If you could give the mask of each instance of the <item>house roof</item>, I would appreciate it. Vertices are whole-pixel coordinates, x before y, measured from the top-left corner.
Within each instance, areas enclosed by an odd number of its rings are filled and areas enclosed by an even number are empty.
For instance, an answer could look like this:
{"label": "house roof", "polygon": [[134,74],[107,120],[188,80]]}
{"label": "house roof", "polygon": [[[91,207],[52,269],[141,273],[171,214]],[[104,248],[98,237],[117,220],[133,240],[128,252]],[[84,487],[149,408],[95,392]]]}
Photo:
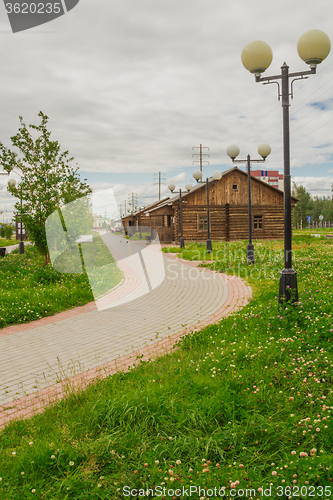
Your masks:
{"label": "house roof", "polygon": [[[147,209],[151,209],[157,205],[164,203],[171,198],[167,197],[161,200],[158,200],[149,205],[143,209],[141,210],[141,214],[144,213],[145,213],[149,210]],[[121,218],[121,220],[127,219],[137,215],[140,214],[140,210],[137,210],[137,211],[127,215]]]}

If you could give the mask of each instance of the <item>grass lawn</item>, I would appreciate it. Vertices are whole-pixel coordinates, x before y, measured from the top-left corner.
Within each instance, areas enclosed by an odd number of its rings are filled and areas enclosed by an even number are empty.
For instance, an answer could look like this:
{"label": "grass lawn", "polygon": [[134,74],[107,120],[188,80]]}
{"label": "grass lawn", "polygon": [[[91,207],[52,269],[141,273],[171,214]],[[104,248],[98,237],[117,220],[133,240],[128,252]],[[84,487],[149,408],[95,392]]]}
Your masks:
{"label": "grass lawn", "polygon": [[[59,272],[50,265],[45,268],[44,257],[39,255],[35,247],[31,245],[26,245],[24,254],[19,256],[18,249],[3,258],[0,258],[0,328],[14,324],[28,322],[66,310],[76,306],[83,305],[106,293],[109,289],[117,285],[122,280],[122,274],[99,235],[95,233],[94,244],[84,243],[80,245],[86,258],[86,272],[76,273]],[[65,253],[56,261],[57,269],[62,268],[66,270],[70,270],[71,256]]]}
{"label": "grass lawn", "polygon": [[[281,241],[255,242],[256,264],[248,266],[245,261],[247,241],[213,244],[215,260],[208,260],[204,265],[246,277],[254,292],[253,300],[239,312],[199,332],[193,332],[182,339],[173,353],[97,382],[85,391],[69,397],[28,421],[11,422],[0,434],[0,454],[1,500],[46,499],[105,500],[136,496],[128,490],[137,488],[137,496],[143,497],[149,487],[159,498],[190,498],[197,499],[206,497],[261,498],[331,498],[333,487],[333,341],[332,300],[333,288],[333,241],[307,236],[294,237],[295,265],[298,272],[300,300],[295,306],[279,307],[277,297],[279,271],[283,264],[283,245]],[[188,245],[182,254],[184,258],[205,260],[205,245]],[[179,253],[179,248],[169,250]]]}
{"label": "grass lawn", "polygon": [[[130,237],[128,236],[126,236],[126,239],[135,240],[140,240],[140,233],[138,232],[135,233],[135,234]],[[150,231],[148,232],[141,232],[142,237],[141,239],[145,241],[146,240],[146,236],[151,236],[151,232]]]}
{"label": "grass lawn", "polygon": [[17,244],[21,241],[14,239],[9,240],[4,238],[0,238],[0,247],[5,247]]}

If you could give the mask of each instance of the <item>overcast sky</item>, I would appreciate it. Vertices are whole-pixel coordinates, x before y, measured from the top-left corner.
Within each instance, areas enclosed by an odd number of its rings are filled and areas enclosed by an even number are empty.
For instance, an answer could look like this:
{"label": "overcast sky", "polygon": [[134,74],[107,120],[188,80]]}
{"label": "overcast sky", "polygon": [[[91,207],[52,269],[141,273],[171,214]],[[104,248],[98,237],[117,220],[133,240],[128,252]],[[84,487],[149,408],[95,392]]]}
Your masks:
{"label": "overcast sky", "polygon": [[[38,111],[42,111],[49,116],[49,127],[54,138],[75,157],[82,178],[86,177],[93,190],[113,188],[118,204],[128,198],[129,193],[136,192],[139,205],[154,201],[158,195],[158,188],[154,184],[154,173],[163,172],[168,182],[172,178],[180,188],[192,180],[194,146],[209,146],[209,165],[204,167],[204,177],[216,170],[230,169],[231,162],[225,151],[229,144],[239,144],[243,158],[249,153],[256,158],[258,145],[268,141],[273,151],[263,167],[283,171],[282,138],[282,108],[277,99],[277,86],[255,83],[254,78],[243,66],[240,59],[241,50],[250,41],[257,39],[266,41],[273,49],[273,62],[265,74],[277,74],[285,60],[293,72],[308,69],[297,53],[297,41],[305,31],[315,28],[324,30],[333,41],[333,0],[278,0],[112,0],[80,0],[79,4],[65,15],[47,24],[19,33],[12,33],[3,2],[0,2],[1,98],[0,140],[7,146],[11,146],[10,137],[18,131],[20,114],[27,123],[39,124]],[[330,195],[333,178],[333,52],[308,80],[294,82],[295,95],[290,107],[291,125],[291,160],[293,180],[302,184],[314,195]],[[0,211],[11,212],[13,198],[5,191],[8,177],[0,176]],[[162,194],[169,193],[165,185]]]}

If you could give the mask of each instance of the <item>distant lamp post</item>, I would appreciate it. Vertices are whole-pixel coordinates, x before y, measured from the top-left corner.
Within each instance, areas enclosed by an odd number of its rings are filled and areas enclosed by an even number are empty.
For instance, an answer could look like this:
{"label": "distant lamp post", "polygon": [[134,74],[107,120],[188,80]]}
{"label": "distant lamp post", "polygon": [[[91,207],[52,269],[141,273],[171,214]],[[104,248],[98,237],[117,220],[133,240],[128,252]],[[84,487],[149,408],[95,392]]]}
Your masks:
{"label": "distant lamp post", "polygon": [[140,241],[142,238],[141,222],[141,205],[139,208],[139,229],[140,227],[139,236]]}
{"label": "distant lamp post", "polygon": [[[182,193],[180,188],[179,191],[175,191],[176,186],[173,182],[168,185],[168,189],[174,194],[179,193],[180,205],[180,230],[181,234],[180,239],[180,248],[184,248],[185,246],[183,235],[183,226],[182,207]],[[188,183],[185,187],[189,192],[192,188],[192,185]]]}
{"label": "distant lamp post", "polygon": [[227,153],[234,163],[247,163],[248,185],[248,234],[249,242],[247,246],[247,252],[246,256],[247,262],[251,263],[255,263],[255,257],[254,246],[252,242],[252,218],[251,195],[251,162],[257,162],[255,163],[265,162],[267,156],[270,154],[271,150],[270,146],[267,144],[261,144],[258,148],[258,152],[263,159],[252,159],[248,154],[246,160],[237,160],[235,159],[240,152],[239,147],[235,145],[229,146],[227,149]]}
{"label": "distant lamp post", "polygon": [[[210,217],[209,196],[209,180],[207,176],[206,180],[206,184],[207,204],[207,232],[206,249],[208,253],[212,253],[212,243],[210,237]],[[199,183],[204,181],[200,180],[202,179],[202,173],[200,170],[194,170],[193,174],[194,179]],[[218,171],[216,171],[212,174],[213,180],[213,181],[217,181],[221,179],[222,177],[222,173]]]}
{"label": "distant lamp post", "polygon": [[[19,253],[20,254],[24,254],[24,244],[22,236],[23,229],[22,218],[22,186],[21,189],[21,204],[20,231]],[[8,185],[10,186],[14,186],[16,185],[16,181],[15,179],[11,179],[8,181]]]}
{"label": "distant lamp post", "polygon": [[[279,303],[282,304],[292,298],[293,302],[298,301],[297,275],[295,271],[292,267],[292,235],[291,212],[291,187],[290,164],[289,100],[289,94],[293,99],[293,81],[301,79],[308,78],[308,75],[316,73],[316,66],[322,62],[328,55],[330,51],[331,45],[329,37],[322,31],[317,29],[313,29],[308,31],[301,36],[297,45],[297,50],[300,57],[310,66],[310,70],[294,73],[289,73],[289,67],[285,62],[281,67],[281,74],[267,77],[261,77],[261,75],[269,66],[272,60],[273,54],[271,48],[264,41],[254,41],[245,46],[242,52],[241,57],[242,62],[246,69],[255,75],[255,81],[266,84],[277,83],[278,87],[278,99],[282,98],[283,118],[283,140],[284,162],[284,244],[285,266],[280,274],[279,293]],[[289,93],[289,78],[292,78],[291,84]],[[276,80],[281,80],[281,94],[280,91],[280,83]],[[291,296],[291,290],[293,290],[293,296]]]}

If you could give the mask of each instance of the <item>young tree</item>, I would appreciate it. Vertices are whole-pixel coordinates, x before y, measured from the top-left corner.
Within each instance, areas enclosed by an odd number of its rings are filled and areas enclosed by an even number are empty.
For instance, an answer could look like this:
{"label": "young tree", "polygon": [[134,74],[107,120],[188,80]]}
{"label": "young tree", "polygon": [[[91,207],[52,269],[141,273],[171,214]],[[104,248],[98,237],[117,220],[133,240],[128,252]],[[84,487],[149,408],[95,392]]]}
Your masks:
{"label": "young tree", "polygon": [[59,142],[50,140],[51,132],[47,131],[48,116],[42,112],[38,112],[41,119],[40,125],[29,125],[29,128],[35,130],[38,135],[36,139],[33,138],[21,116],[19,118],[21,125],[17,134],[11,137],[12,145],[19,150],[19,154],[6,147],[0,142],[0,161],[4,169],[9,172],[18,169],[21,178],[18,184],[8,186],[8,191],[19,200],[15,205],[16,213],[22,216],[23,223],[29,235],[29,240],[35,243],[36,247],[45,258],[45,265],[50,261],[45,229],[45,222],[49,215],[66,204],[91,193],[89,185],[81,181],[77,172],[79,168],[70,165],[74,158],[70,157],[68,151],[61,152]]}
{"label": "young tree", "polygon": [[301,222],[305,225],[307,220],[306,217],[313,214],[313,201],[310,194],[306,190],[302,185],[298,185],[295,183],[293,183],[293,190],[292,195],[299,199],[293,212],[294,225]]}

